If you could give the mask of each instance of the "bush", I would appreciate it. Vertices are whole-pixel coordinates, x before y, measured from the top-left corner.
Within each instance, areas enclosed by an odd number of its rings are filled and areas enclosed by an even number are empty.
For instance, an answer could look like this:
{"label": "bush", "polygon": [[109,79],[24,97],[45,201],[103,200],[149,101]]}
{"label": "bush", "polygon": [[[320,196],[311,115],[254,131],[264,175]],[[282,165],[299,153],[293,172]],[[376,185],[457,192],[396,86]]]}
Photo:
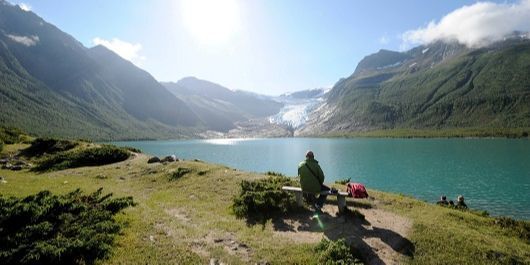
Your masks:
{"label": "bush", "polygon": [[122,147],[129,151],[136,153],[142,153],[142,150],[141,150],[137,148],[128,146],[126,146]]}
{"label": "bush", "polygon": [[78,145],[76,142],[65,140],[61,140],[50,138],[36,138],[31,144],[31,146],[23,150],[22,154],[28,157],[37,156],[41,156],[44,154],[55,154],[55,153],[67,151],[72,149]]}
{"label": "bush", "polygon": [[0,152],[4,151],[3,150],[4,144],[1,140],[0,142]]}
{"label": "bush", "polygon": [[268,171],[264,174],[270,176],[282,176],[282,177],[286,175],[283,174],[278,172],[272,171]]}
{"label": "bush", "polygon": [[530,222],[526,221],[515,220],[511,218],[507,217],[499,217],[494,219],[494,224],[498,226],[504,230],[508,235],[517,237],[527,241],[527,243],[530,239]]}
{"label": "bush", "polygon": [[361,260],[353,255],[350,247],[346,244],[344,238],[337,241],[330,241],[326,239],[322,239],[320,243],[316,246],[315,250],[318,254],[318,264],[334,265],[359,264],[364,264]]}
{"label": "bush", "polygon": [[174,171],[169,174],[169,178],[170,180],[174,180],[178,179],[187,174],[191,172],[192,170],[188,168],[183,168],[179,167]]}
{"label": "bush", "polygon": [[59,153],[46,157],[38,163],[38,165],[32,170],[37,171],[59,170],[87,166],[97,166],[119,162],[125,160],[131,156],[130,152],[123,148],[109,145],[102,145],[104,146]]}
{"label": "bush", "polygon": [[249,217],[266,218],[276,213],[284,213],[296,207],[296,201],[294,195],[281,190],[282,186],[299,186],[296,181],[287,177],[279,176],[272,176],[267,178],[253,181],[242,181],[240,185],[241,189],[240,193],[233,200],[232,210],[237,217]]}
{"label": "bush", "polygon": [[12,144],[19,143],[20,141],[20,137],[25,134],[22,130],[16,128],[0,127],[0,141],[4,142],[6,144]]}
{"label": "bush", "polygon": [[349,179],[338,180],[334,182],[337,184],[339,184],[344,185],[350,182],[351,180],[351,178],[347,178]]}
{"label": "bush", "polygon": [[23,198],[5,198],[0,196],[0,258],[3,264],[92,264],[98,259],[104,259],[108,257],[116,236],[121,231],[121,225],[115,221],[114,215],[126,208],[135,205],[131,197],[111,199],[112,194],[102,195],[102,188],[90,195],[84,195],[79,189],[65,195],[53,195],[50,191],[45,191]]}

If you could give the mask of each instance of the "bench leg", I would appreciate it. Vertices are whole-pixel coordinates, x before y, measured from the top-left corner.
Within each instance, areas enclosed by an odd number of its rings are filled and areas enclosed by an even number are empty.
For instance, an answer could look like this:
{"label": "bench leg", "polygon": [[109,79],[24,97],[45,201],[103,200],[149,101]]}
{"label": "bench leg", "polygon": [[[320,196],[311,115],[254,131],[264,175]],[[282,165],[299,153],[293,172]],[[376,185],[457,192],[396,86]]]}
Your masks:
{"label": "bench leg", "polygon": [[338,207],[339,213],[342,213],[346,208],[346,200],[344,196],[338,195],[337,196]]}
{"label": "bench leg", "polygon": [[297,205],[301,207],[304,205],[303,201],[303,197],[301,192],[296,192],[295,194]]}

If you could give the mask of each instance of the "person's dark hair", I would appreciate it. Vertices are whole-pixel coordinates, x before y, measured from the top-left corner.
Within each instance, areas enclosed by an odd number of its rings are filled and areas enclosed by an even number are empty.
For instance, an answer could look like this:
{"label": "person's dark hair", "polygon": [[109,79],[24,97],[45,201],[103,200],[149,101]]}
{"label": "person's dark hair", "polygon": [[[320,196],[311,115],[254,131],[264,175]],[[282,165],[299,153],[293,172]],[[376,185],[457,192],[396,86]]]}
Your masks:
{"label": "person's dark hair", "polygon": [[311,151],[307,151],[306,156],[306,158],[314,158],[314,153]]}
{"label": "person's dark hair", "polygon": [[446,201],[446,196],[444,195],[442,195],[441,198],[442,201]]}

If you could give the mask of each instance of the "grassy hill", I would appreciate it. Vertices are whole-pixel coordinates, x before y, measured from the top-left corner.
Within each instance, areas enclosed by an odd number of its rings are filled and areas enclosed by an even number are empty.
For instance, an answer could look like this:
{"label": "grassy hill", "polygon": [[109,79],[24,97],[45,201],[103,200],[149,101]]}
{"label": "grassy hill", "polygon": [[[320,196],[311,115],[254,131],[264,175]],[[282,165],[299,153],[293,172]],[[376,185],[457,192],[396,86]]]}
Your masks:
{"label": "grassy hill", "polygon": [[[260,179],[266,179],[268,175],[239,171],[220,165],[214,165],[196,161],[181,161],[169,163],[147,163],[148,156],[137,153],[125,161],[103,166],[85,167],[38,173],[26,169],[19,171],[1,170],[0,195],[22,197],[47,189],[55,194],[65,194],[79,188],[86,192],[93,192],[102,187],[105,193],[111,192],[118,197],[132,196],[137,205],[117,215],[117,221],[125,228],[117,238],[109,259],[97,262],[103,264],[206,264],[212,260],[229,264],[317,264],[323,254],[318,250],[322,237],[337,243],[340,239],[345,240],[364,261],[373,264],[380,262],[410,264],[528,264],[530,260],[529,224],[508,219],[486,217],[471,211],[464,211],[433,205],[405,196],[369,190],[370,199],[350,201],[349,208],[360,214],[339,216],[336,211],[335,201],[330,198],[323,214],[316,217],[311,210],[301,209],[284,214],[277,214],[262,222],[254,222],[250,219],[239,219],[231,212],[232,200],[240,191],[240,183],[244,180],[251,182]],[[30,145],[26,144],[7,144],[0,155],[10,157]],[[78,150],[85,148],[81,145]]]}
{"label": "grassy hill", "polygon": [[419,130],[484,129],[482,130],[529,128],[530,124],[530,62],[530,39],[513,38],[481,49],[470,49],[457,44],[435,43],[425,46],[421,46],[404,53],[391,52],[383,50],[362,60],[352,76],[339,81],[330,92],[325,106],[315,113],[302,134],[337,132],[343,133],[376,130],[415,129]]}

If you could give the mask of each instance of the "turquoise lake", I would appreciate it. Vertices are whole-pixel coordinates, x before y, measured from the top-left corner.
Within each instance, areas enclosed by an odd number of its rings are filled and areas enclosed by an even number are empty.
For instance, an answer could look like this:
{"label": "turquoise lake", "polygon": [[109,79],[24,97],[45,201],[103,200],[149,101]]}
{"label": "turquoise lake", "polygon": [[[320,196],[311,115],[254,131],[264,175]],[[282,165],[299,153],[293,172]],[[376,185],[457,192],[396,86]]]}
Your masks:
{"label": "turquoise lake", "polygon": [[326,182],[331,183],[336,180],[349,178],[353,181],[363,183],[369,188],[410,195],[429,202],[436,202],[442,193],[454,201],[459,194],[464,195],[469,208],[486,210],[493,215],[511,216],[520,219],[530,219],[530,141],[525,139],[398,139],[376,138],[335,139],[315,138],[280,138],[278,139],[229,139],[115,142],[112,144],[136,147],[151,155],[162,156],[173,154],[180,158],[201,160],[225,165],[242,170],[257,172],[275,171],[291,176],[297,175],[297,164],[304,159],[306,150],[313,150],[326,176]]}

